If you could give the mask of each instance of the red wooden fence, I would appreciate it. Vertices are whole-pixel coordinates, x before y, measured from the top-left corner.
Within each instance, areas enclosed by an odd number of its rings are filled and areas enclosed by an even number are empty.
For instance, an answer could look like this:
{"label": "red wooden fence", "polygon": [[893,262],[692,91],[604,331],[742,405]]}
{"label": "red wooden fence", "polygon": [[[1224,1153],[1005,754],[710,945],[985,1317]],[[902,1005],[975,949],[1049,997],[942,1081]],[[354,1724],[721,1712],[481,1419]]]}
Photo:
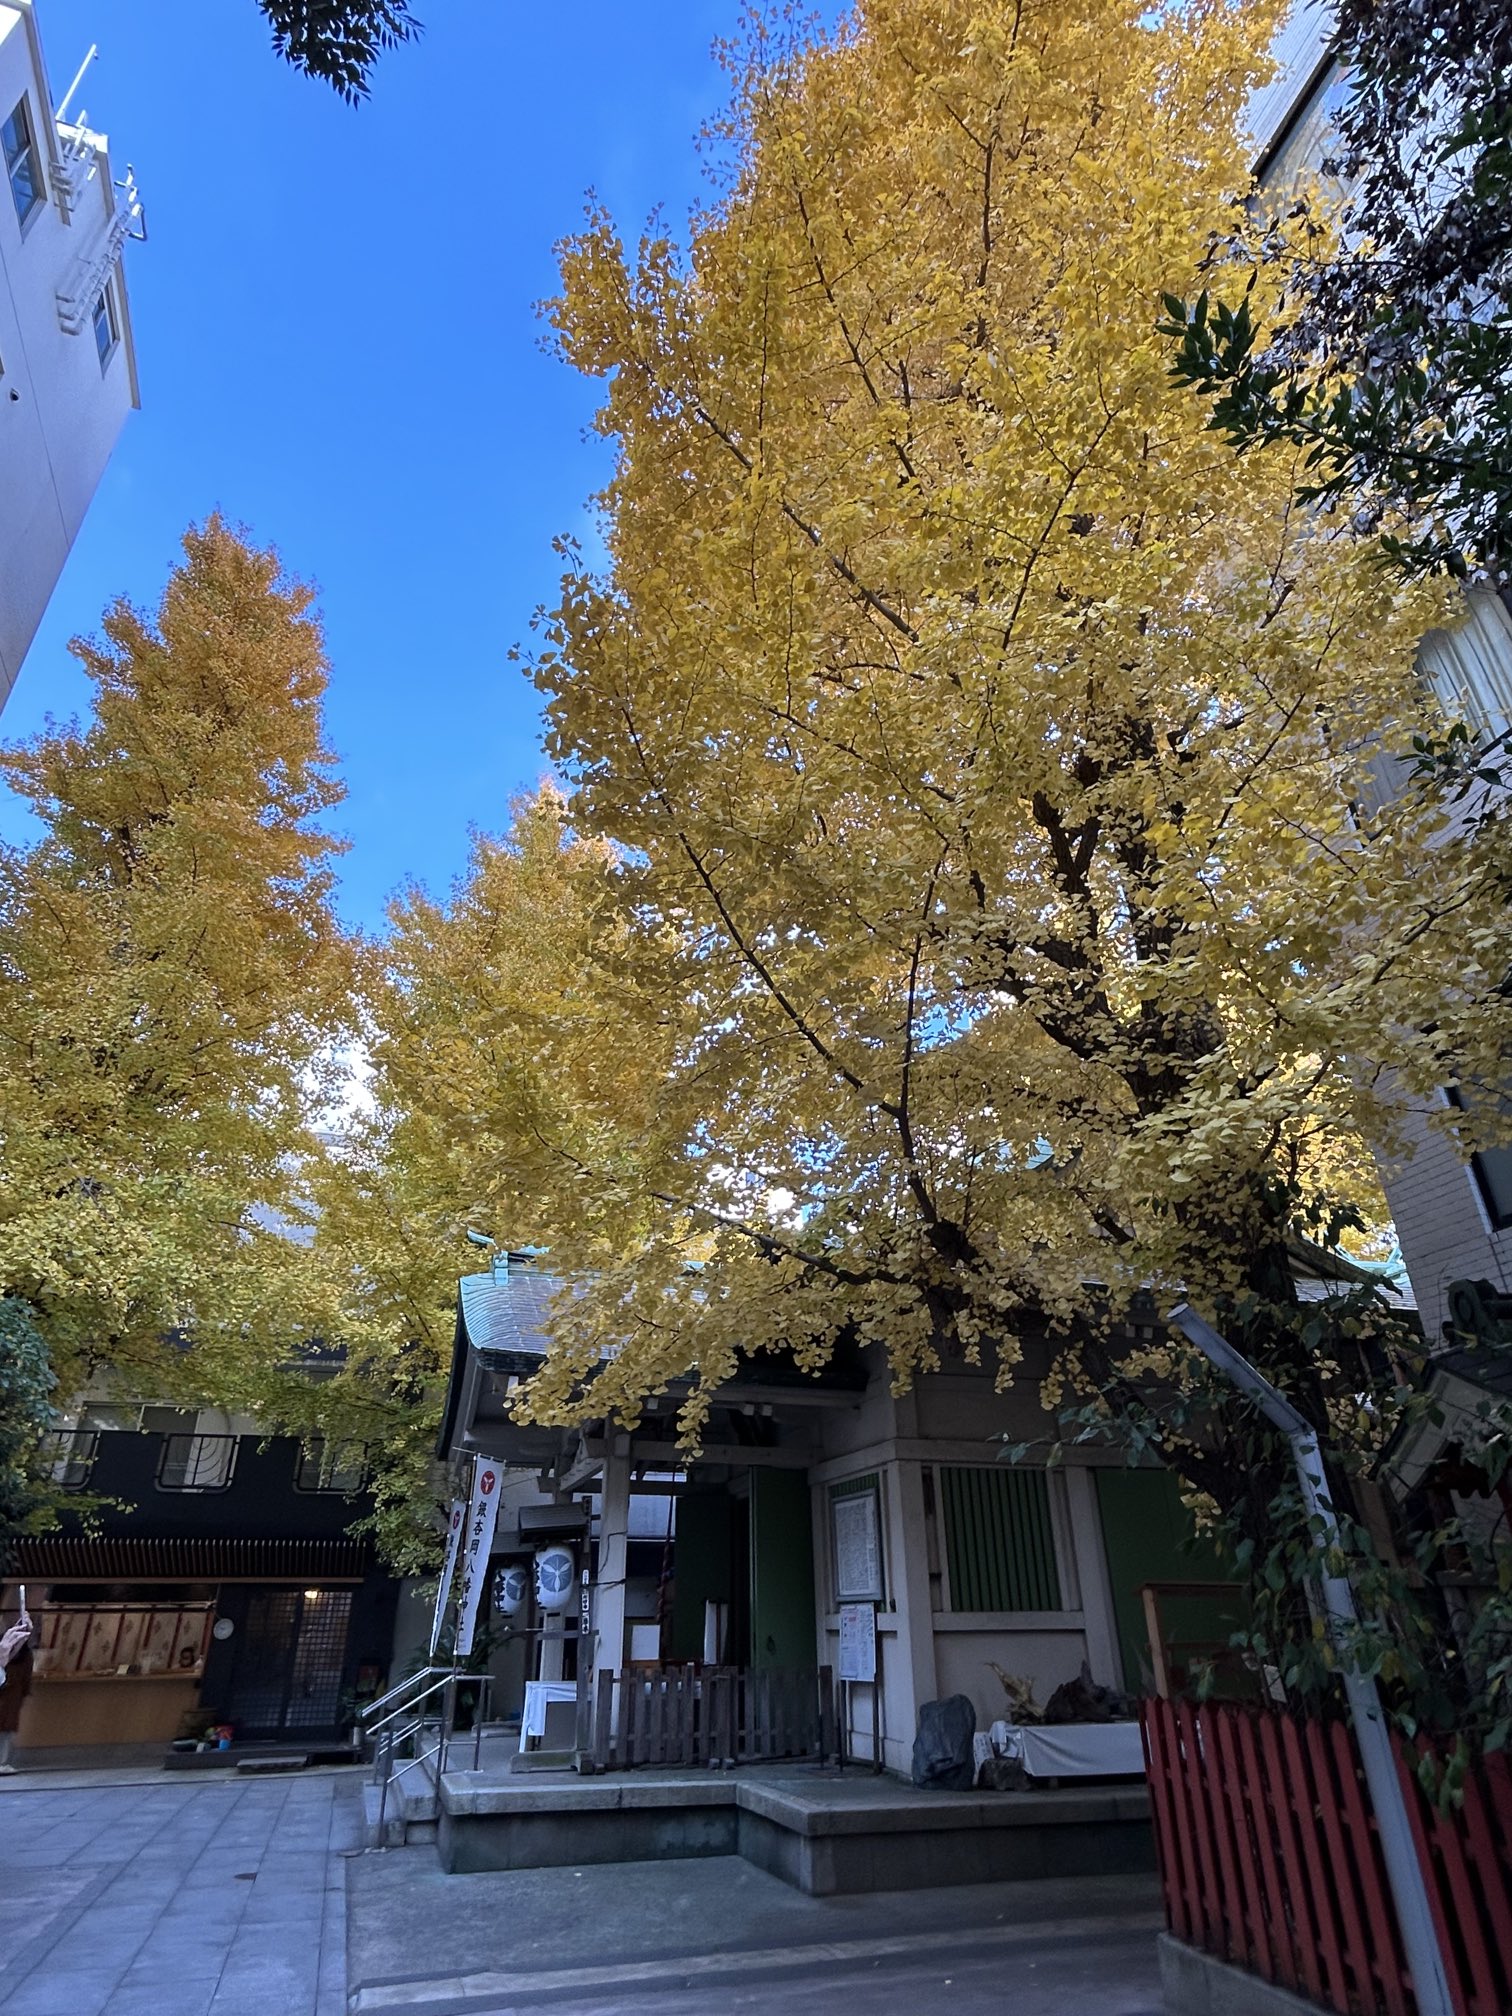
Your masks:
{"label": "red wooden fence", "polygon": [[[1299,1722],[1285,1715],[1229,1704],[1201,1705],[1155,1699],[1142,1704],[1142,1720],[1167,1920],[1174,1936],[1347,2016],[1415,2016],[1416,2004],[1402,1951],[1374,1818],[1353,1735],[1343,1723]],[[1507,2016],[1512,2009],[1512,1770],[1504,1753],[1485,1758],[1467,1780],[1463,1805],[1442,1812],[1424,1796],[1399,1743],[1398,1761],[1459,2016]]]}

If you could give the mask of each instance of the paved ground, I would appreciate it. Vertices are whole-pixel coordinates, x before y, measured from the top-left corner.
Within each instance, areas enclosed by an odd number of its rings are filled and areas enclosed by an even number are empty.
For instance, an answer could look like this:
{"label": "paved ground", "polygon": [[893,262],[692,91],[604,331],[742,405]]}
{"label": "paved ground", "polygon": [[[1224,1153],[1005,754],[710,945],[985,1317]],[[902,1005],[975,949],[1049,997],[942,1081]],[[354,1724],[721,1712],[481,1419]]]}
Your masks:
{"label": "paved ground", "polygon": [[984,1885],[835,1899],[810,1899],[737,1857],[449,1877],[440,1873],[431,1850],[413,1847],[350,1862],[349,1961],[352,2016],[519,2016],[547,2008],[556,2016],[831,2016],[1086,2016],[1161,2016],[1154,1938],[1160,1924],[1154,1878],[1126,1877]]}
{"label": "paved ground", "polygon": [[354,1772],[331,1772],[257,1781],[168,1774],[157,1772],[23,1774],[0,1783],[0,2016],[344,2016],[345,1860],[359,1840],[360,1804]]}
{"label": "paved ground", "polygon": [[0,1778],[0,2016],[411,2016],[834,2016],[1085,2016],[1160,2016],[1153,1935],[1159,1926],[1154,1879],[1138,1877],[988,1885],[839,1899],[809,1899],[738,1858],[445,1877],[429,1847],[360,1854],[357,1774],[332,1771],[259,1781],[120,1770]]}

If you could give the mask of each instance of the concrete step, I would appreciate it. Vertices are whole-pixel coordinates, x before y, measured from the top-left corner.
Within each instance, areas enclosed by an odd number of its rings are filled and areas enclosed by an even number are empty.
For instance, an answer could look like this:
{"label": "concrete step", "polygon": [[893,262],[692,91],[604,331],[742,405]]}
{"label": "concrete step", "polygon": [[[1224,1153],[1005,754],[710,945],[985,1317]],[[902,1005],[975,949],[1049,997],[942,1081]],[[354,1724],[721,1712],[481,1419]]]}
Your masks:
{"label": "concrete step", "polygon": [[402,1846],[413,1840],[435,1840],[439,1805],[436,1785],[427,1767],[412,1763],[398,1766],[389,1780],[386,1797],[382,1785],[370,1780],[363,1785],[364,1843],[370,1848]]}
{"label": "concrete step", "polygon": [[511,1775],[528,1775],[544,1772],[570,1772],[575,1770],[576,1759],[575,1752],[566,1750],[554,1751],[539,1750],[532,1752],[516,1752],[509,1758],[508,1769]]}
{"label": "concrete step", "polygon": [[[848,2007],[890,2012],[1155,2010],[1149,1993],[1152,1936],[1161,1924],[1158,1890],[1151,1878],[1045,1884],[1046,1906],[1011,1901],[1000,1886],[922,1898],[897,1895],[856,1904],[840,1918],[748,1888],[740,1862],[672,1875],[653,1862],[637,1865],[622,1893],[611,1885],[620,1872],[579,1871],[580,1924],[559,1931],[550,1950],[525,1945],[507,1912],[487,1913],[467,1897],[429,1893],[430,1921],[446,1971],[427,1976],[391,1971],[398,1956],[387,1938],[377,1967],[361,1885],[382,1883],[386,1871],[360,1869],[349,1999],[351,2016],[492,2016],[565,2007],[574,2012],[696,2011],[830,2012]],[[659,1903],[673,1885],[688,1888],[702,1906],[702,1943],[658,1951],[646,1904]],[[1034,1991],[1048,1974],[1063,1967],[1072,1978],[1061,1996]],[[971,1968],[971,1986],[963,1996],[951,1986]],[[699,1919],[680,1919],[689,1935]],[[543,1896],[522,1882],[525,1898]]]}
{"label": "concrete step", "polygon": [[1155,1867],[1148,1794],[1144,1784],[1045,1791],[943,1793],[926,1791],[863,1771],[823,1772],[801,1767],[747,1767],[735,1772],[637,1770],[582,1778],[564,1773],[532,1779],[481,1772],[447,1772],[441,1781],[438,1850],[443,1868],[453,1872],[542,1868],[736,1854],[813,1896],[1023,1879],[1145,1872]]}

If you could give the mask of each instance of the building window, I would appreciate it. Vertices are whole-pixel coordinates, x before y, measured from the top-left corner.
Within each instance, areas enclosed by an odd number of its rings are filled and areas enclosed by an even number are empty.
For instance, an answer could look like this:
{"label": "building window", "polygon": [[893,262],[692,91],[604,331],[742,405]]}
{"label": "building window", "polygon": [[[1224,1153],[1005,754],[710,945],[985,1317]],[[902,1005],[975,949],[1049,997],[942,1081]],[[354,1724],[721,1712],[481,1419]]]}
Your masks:
{"label": "building window", "polygon": [[98,298],[92,318],[97,351],[102,371],[106,368],[118,342],[118,328],[111,288],[107,285]]}
{"label": "building window", "polygon": [[[1493,1228],[1502,1230],[1512,1226],[1512,1145],[1482,1150],[1471,1157],[1469,1167],[1471,1176]],[[1482,1086],[1468,1086],[1462,1084],[1449,1090],[1448,1097],[1453,1105],[1466,1112],[1494,1108],[1504,1117],[1512,1117],[1512,1089],[1496,1093]]]}
{"label": "building window", "polygon": [[1512,619],[1498,592],[1487,587],[1467,591],[1465,620],[1453,629],[1438,629],[1428,632],[1419,648],[1418,669],[1451,720],[1462,721],[1481,741],[1490,741],[1512,731]]}
{"label": "building window", "polygon": [[19,221],[24,225],[44,199],[45,187],[26,101],[23,96],[0,129],[0,138],[13,200]]}
{"label": "building window", "polygon": [[[1260,180],[1266,188],[1288,190],[1301,178],[1316,175],[1337,145],[1337,119],[1350,91],[1348,74],[1338,63],[1331,63],[1292,117],[1261,169]],[[1335,195],[1347,194],[1352,185],[1334,179],[1332,187]]]}
{"label": "building window", "polygon": [[42,1449],[53,1484],[65,1491],[82,1490],[88,1482],[98,1450],[99,1434],[93,1429],[69,1429],[49,1432],[42,1437]]}
{"label": "building window", "polygon": [[359,1443],[328,1444],[318,1439],[301,1448],[295,1472],[295,1488],[302,1492],[326,1492],[350,1495],[360,1491],[365,1480],[366,1466],[365,1448]]}
{"label": "building window", "polygon": [[1047,1479],[1043,1471],[1008,1468],[942,1466],[938,1472],[951,1605],[955,1612],[1057,1611],[1062,1603]]}
{"label": "building window", "polygon": [[1499,1230],[1512,1226],[1512,1148],[1503,1147],[1485,1151],[1474,1156],[1470,1167],[1493,1225]]}
{"label": "building window", "polygon": [[214,1604],[208,1601],[180,1603],[52,1603],[38,1614],[37,1675],[58,1680],[113,1677],[118,1675],[198,1678],[202,1672],[214,1618]]}
{"label": "building window", "polygon": [[230,1435],[183,1433],[165,1434],[156,1480],[159,1490],[178,1492],[220,1492],[229,1488],[234,1472],[239,1437]]}

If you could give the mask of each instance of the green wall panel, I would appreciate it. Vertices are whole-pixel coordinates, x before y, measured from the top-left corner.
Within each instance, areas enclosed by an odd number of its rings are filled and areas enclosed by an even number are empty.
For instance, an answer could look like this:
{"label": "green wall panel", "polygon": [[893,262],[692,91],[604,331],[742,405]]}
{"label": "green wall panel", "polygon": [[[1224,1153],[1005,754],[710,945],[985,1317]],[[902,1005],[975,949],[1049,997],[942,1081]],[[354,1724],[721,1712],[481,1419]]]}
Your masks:
{"label": "green wall panel", "polygon": [[[1149,1644],[1140,1592],[1145,1583],[1230,1581],[1212,1545],[1201,1538],[1181,1498],[1177,1481],[1169,1471],[1098,1467],[1094,1474],[1126,1687],[1141,1692],[1150,1669]],[[1166,1627],[1188,1642],[1223,1643],[1237,1626],[1243,1613],[1237,1599],[1231,1605],[1219,1597],[1168,1598],[1161,1608]],[[1094,1675],[1101,1682],[1113,1676]]]}
{"label": "green wall panel", "polygon": [[1042,1471],[980,1466],[941,1466],[939,1473],[952,1609],[957,1612],[1054,1611],[1062,1607],[1046,1476]]}
{"label": "green wall panel", "polygon": [[753,1467],[751,1471],[751,1664],[757,1669],[809,1667],[817,1663],[811,1496],[804,1472]]}

